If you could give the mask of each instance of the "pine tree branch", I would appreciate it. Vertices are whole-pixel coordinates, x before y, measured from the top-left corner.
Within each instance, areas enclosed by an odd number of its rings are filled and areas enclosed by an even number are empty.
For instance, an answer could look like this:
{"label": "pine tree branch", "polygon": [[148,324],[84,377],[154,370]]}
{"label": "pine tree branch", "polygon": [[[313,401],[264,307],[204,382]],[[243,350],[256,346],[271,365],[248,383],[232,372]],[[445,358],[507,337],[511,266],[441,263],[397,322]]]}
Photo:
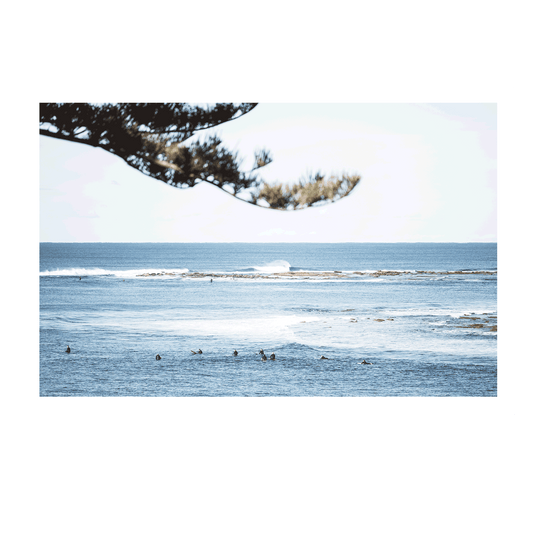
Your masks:
{"label": "pine tree branch", "polygon": [[[276,184],[270,185],[261,181],[254,173],[272,161],[269,152],[264,149],[255,152],[255,164],[250,171],[241,171],[238,155],[226,149],[216,134],[202,142],[196,141],[184,146],[184,141],[198,131],[207,129],[241,117],[255,108],[257,104],[219,104],[207,109],[184,104],[41,104],[40,115],[40,135],[101,148],[123,159],[129,166],[152,178],[178,188],[192,187],[201,182],[209,183],[237,199],[262,208],[285,210],[296,210],[337,201],[347,196],[361,179],[358,175],[344,175],[340,178],[333,176],[327,180],[318,174],[291,186]],[[244,190],[250,191],[250,201],[238,196]],[[258,204],[258,200],[265,202],[268,206]],[[57,128],[56,132],[50,131],[50,127]],[[226,189],[229,185],[233,192]]]}

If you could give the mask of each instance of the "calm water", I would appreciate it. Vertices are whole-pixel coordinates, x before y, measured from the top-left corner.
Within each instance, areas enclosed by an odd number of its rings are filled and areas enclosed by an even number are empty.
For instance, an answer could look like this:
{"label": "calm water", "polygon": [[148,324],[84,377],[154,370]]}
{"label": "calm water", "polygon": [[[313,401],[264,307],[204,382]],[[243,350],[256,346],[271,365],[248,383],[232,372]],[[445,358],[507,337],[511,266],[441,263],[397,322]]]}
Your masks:
{"label": "calm water", "polygon": [[[497,303],[497,244],[66,244],[41,243],[40,252],[40,396],[497,396]],[[301,271],[320,274],[289,279],[276,275]],[[268,355],[274,351],[277,360],[262,362],[257,352],[262,347]],[[373,277],[376,270],[395,270],[399,275]],[[327,279],[332,272],[340,271],[347,277]],[[197,278],[190,277],[194,272],[214,275]],[[373,365],[359,365],[364,358]],[[201,348],[203,355],[190,353]],[[260,274],[257,278],[238,277]]]}

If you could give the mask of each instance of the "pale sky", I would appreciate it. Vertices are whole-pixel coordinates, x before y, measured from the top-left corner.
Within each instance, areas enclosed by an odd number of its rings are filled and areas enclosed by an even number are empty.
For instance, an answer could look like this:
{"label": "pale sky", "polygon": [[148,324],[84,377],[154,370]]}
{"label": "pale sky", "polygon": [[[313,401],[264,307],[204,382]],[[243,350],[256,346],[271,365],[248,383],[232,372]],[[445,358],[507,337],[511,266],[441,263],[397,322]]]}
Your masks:
{"label": "pale sky", "polygon": [[99,149],[44,137],[40,137],[40,240],[56,242],[496,242],[496,104],[260,104],[249,114],[206,132],[202,136],[217,131],[228,148],[237,150],[244,159],[243,168],[251,168],[254,150],[265,147],[270,150],[273,160],[260,174],[269,182],[280,181],[288,183],[319,169],[328,176],[333,173],[357,173],[363,177],[350,196],[331,205],[292,212],[262,209],[242,202],[208,184],[200,184],[188,190],[176,189],[148,177],[130,167],[118,157]]}

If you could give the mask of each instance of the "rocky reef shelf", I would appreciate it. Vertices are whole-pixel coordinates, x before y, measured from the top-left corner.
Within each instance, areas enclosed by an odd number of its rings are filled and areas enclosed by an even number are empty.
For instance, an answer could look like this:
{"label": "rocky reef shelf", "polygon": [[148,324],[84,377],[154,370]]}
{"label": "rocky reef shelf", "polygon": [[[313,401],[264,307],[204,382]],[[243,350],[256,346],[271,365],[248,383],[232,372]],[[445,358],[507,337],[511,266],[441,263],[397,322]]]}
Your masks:
{"label": "rocky reef shelf", "polygon": [[308,279],[314,278],[326,279],[332,279],[362,277],[369,277],[378,278],[384,276],[390,277],[395,276],[411,276],[407,279],[417,279],[412,276],[426,277],[431,276],[456,275],[497,275],[496,271],[446,271],[442,272],[434,271],[401,271],[379,270],[378,271],[366,272],[357,271],[349,272],[342,272],[338,271],[330,272],[309,272],[305,271],[291,272],[284,272],[268,274],[259,273],[255,274],[231,273],[226,274],[216,273],[189,272],[185,273],[163,272],[139,274],[137,277],[168,276],[176,276],[184,278],[210,278],[215,279],[219,278],[226,279]]}

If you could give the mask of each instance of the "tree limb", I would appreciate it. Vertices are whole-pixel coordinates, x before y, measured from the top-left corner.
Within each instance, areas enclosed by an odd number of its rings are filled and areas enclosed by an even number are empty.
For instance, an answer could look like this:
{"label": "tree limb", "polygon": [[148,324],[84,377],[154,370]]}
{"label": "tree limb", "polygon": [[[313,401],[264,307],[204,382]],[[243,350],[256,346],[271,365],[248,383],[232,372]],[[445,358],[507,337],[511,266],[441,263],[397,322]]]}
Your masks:
{"label": "tree limb", "polygon": [[[205,108],[183,104],[40,104],[40,134],[49,137],[101,148],[124,159],[127,164],[146,175],[176,187],[191,187],[200,182],[207,182],[238,199],[259,207],[279,209],[299,209],[338,200],[348,195],[361,179],[359,175],[337,177],[333,176],[328,180],[318,174],[291,186],[264,183],[254,173],[272,161],[269,152],[263,149],[255,153],[255,163],[250,171],[241,171],[237,152],[233,153],[226,149],[217,135],[185,145],[184,141],[190,138],[195,132],[211,128],[240,117],[254,109],[257,104],[218,104]],[[248,190],[251,196],[250,201],[237,196],[243,190]],[[269,206],[259,205],[258,201],[264,201]],[[56,132],[50,131],[50,127],[57,128]],[[228,191],[226,187],[231,187],[233,192]]]}

